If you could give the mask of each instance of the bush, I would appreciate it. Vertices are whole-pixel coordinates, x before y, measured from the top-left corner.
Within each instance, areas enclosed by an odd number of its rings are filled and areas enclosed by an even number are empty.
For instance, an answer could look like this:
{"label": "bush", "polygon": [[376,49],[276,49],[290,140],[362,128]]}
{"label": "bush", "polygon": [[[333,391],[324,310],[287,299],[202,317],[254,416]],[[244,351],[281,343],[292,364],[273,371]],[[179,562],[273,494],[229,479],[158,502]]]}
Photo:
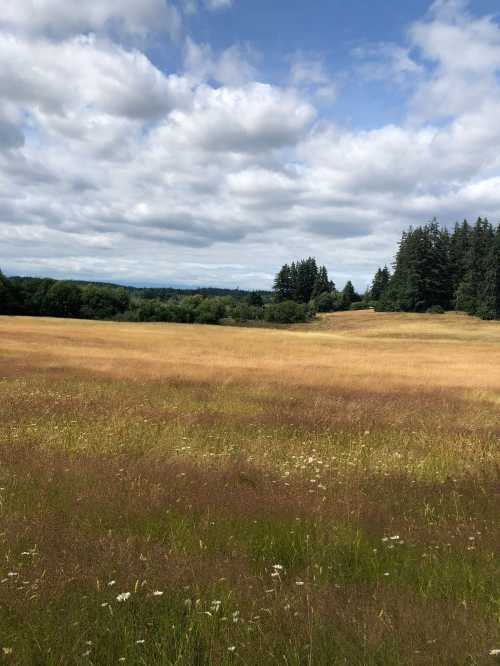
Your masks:
{"label": "bush", "polygon": [[360,302],[352,303],[349,310],[354,311],[365,310],[370,309],[375,307],[375,303],[363,301],[364,302]]}
{"label": "bush", "polygon": [[299,304],[293,301],[288,300],[278,303],[266,305],[264,319],[269,322],[285,324],[305,322],[308,318],[306,308],[303,304]]}
{"label": "bush", "polygon": [[445,311],[443,307],[439,305],[433,305],[426,310],[427,314],[445,314]]}
{"label": "bush", "polygon": [[330,312],[336,309],[336,302],[334,294],[327,292],[323,292],[314,299],[314,303],[318,312]]}

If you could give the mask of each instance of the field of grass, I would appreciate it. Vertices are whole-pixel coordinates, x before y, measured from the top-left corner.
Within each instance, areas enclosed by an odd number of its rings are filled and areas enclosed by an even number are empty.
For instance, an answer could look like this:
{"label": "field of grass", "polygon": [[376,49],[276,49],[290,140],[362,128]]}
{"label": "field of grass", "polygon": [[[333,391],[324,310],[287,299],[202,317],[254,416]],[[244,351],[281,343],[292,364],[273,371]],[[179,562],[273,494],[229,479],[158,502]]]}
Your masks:
{"label": "field of grass", "polygon": [[490,652],[500,648],[500,324],[453,314],[439,316],[359,313],[329,315],[314,323],[280,330],[0,317],[0,664],[39,665],[179,665],[387,666],[411,664],[476,665],[498,662]]}

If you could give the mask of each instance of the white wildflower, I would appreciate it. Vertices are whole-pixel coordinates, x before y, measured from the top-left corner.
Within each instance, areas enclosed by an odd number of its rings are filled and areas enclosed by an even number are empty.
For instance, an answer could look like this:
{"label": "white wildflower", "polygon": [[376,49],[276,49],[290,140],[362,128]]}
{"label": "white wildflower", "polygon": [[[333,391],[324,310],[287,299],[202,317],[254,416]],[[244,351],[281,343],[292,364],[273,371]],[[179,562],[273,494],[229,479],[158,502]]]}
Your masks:
{"label": "white wildflower", "polygon": [[153,596],[161,596],[165,593],[164,592],[159,590],[155,590],[154,592],[153,590]]}
{"label": "white wildflower", "polygon": [[131,593],[129,592],[124,592],[117,595],[116,600],[119,602],[123,602],[127,600],[131,597]]}

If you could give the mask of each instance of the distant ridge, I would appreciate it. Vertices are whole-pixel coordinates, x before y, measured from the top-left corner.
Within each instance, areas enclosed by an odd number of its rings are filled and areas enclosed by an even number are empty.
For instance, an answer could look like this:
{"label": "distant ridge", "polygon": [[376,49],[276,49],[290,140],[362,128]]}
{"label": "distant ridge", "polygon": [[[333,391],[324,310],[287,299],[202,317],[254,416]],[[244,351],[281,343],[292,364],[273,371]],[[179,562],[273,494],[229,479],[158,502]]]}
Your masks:
{"label": "distant ridge", "polygon": [[132,295],[148,299],[167,300],[176,296],[184,296],[201,295],[205,297],[217,297],[230,296],[236,299],[243,299],[250,293],[256,293],[260,294],[264,297],[271,297],[272,292],[264,290],[248,290],[213,287],[184,288],[176,287],[137,287],[108,282],[84,280],[74,280],[70,279],[66,280],[47,277],[42,278],[38,277],[13,276],[8,278],[14,283],[20,280],[29,281],[50,280],[54,282],[62,282],[72,284],[79,286],[92,286],[124,289]]}

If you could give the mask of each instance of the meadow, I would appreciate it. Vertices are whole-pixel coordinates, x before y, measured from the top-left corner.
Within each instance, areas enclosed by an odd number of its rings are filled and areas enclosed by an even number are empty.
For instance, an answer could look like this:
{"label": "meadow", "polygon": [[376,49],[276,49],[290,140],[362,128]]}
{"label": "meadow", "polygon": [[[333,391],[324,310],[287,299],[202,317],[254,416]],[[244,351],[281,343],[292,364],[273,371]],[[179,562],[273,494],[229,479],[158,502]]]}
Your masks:
{"label": "meadow", "polygon": [[280,330],[170,324],[134,324],[0,316],[0,663],[45,666],[129,664],[191,666],[280,664],[284,666],[469,665],[497,663],[500,643],[500,325],[453,313],[441,316],[364,312],[329,314],[315,322]]}

